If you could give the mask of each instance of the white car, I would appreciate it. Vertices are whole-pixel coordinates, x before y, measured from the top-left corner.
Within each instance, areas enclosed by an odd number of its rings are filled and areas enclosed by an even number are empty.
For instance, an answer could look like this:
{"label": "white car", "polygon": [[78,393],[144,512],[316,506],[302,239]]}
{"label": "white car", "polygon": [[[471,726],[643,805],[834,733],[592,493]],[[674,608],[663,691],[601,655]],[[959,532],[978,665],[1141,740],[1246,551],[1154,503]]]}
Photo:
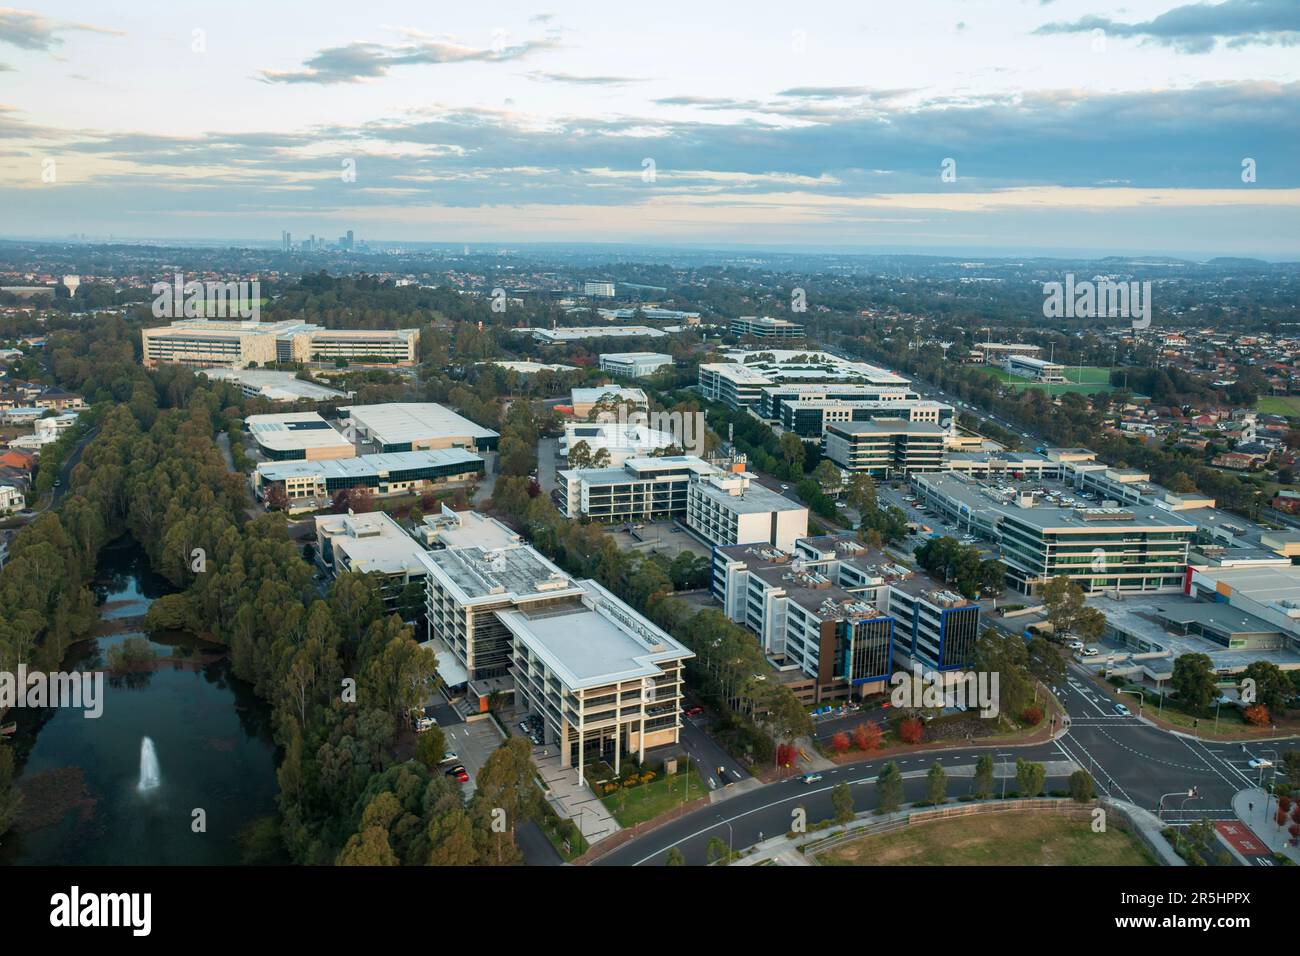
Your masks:
{"label": "white car", "polygon": [[1273,767],[1273,761],[1263,758],[1252,758],[1248,763],[1249,769],[1267,769]]}
{"label": "white car", "polygon": [[437,722],[431,717],[426,716],[415,719],[415,731],[418,733],[423,733],[437,726]]}
{"label": "white car", "polygon": [[1084,645],[1082,641],[1074,640],[1070,641],[1068,645],[1069,649],[1077,651],[1083,649]]}
{"label": "white car", "polygon": [[446,751],[438,765],[442,765],[458,761],[459,759],[457,754],[452,751]]}
{"label": "white car", "polygon": [[1131,716],[1131,711],[1127,706],[1121,703],[1117,703],[1114,708],[1115,712],[1119,715],[1124,717]]}

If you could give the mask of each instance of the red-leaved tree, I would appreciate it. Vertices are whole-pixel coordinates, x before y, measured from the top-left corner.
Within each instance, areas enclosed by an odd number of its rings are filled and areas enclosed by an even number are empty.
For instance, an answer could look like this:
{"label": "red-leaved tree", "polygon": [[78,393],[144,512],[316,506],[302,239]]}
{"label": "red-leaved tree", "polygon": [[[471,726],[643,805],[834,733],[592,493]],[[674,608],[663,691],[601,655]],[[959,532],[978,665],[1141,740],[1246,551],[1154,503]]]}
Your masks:
{"label": "red-leaved tree", "polygon": [[910,745],[920,743],[923,736],[923,723],[918,717],[910,717],[901,721],[899,728],[899,735],[901,740],[905,743]]}
{"label": "red-leaved tree", "polygon": [[1264,704],[1255,704],[1245,709],[1243,715],[1246,721],[1257,726],[1263,726],[1270,723],[1270,717],[1268,709]]}
{"label": "red-leaved tree", "polygon": [[841,731],[834,734],[831,740],[831,748],[838,754],[842,754],[849,750],[851,745],[848,733]]}
{"label": "red-leaved tree", "polygon": [[853,743],[860,751],[873,751],[879,748],[883,734],[879,725],[875,721],[857,725],[853,731]]}

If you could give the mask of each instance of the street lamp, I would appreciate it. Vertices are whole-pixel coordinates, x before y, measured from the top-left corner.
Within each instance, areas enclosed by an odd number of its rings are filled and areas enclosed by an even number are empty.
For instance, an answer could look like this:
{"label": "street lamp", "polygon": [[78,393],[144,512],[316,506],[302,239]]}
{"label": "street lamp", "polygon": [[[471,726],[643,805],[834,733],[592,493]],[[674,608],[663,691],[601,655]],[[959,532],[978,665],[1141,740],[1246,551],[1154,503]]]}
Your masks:
{"label": "street lamp", "polygon": [[1178,796],[1182,795],[1188,798],[1194,797],[1196,793],[1194,788],[1190,788],[1185,792],[1179,791],[1163,794],[1160,798],[1157,815],[1158,819],[1162,819],[1163,807],[1163,803],[1166,797]]}
{"label": "street lamp", "polygon": [[[1007,777],[1005,774],[1003,778],[1002,795],[1002,799],[1005,799],[1006,795],[1006,785]],[[1015,755],[1009,753],[1003,753],[995,755],[998,757],[1010,757]]]}
{"label": "street lamp", "polygon": [[1138,688],[1121,688],[1119,691],[1120,694],[1125,693],[1132,693],[1136,695],[1139,701],[1139,717],[1142,714],[1144,705],[1144,693],[1140,687]]}

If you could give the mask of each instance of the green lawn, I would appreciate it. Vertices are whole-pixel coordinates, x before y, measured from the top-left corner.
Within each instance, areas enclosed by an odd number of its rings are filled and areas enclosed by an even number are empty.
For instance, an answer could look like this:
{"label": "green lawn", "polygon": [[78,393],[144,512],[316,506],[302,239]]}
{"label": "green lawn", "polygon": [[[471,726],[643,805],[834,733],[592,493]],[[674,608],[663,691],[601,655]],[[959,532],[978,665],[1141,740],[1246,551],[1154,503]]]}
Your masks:
{"label": "green lawn", "polygon": [[1039,811],[1013,811],[999,814],[986,814],[919,824],[894,833],[866,837],[833,848],[819,857],[822,864],[844,866],[953,866],[962,865],[1003,866],[1154,866],[1151,855],[1113,814],[1104,833],[1093,833],[1090,815]]}
{"label": "green lawn", "polygon": [[709,793],[693,765],[689,771],[683,771],[671,777],[660,777],[649,783],[621,789],[613,794],[602,796],[602,801],[622,827],[630,827],[654,818],[667,811]]}
{"label": "green lawn", "polygon": [[1271,396],[1259,398],[1255,407],[1256,411],[1263,414],[1274,414],[1295,417],[1300,417],[1300,396]]}

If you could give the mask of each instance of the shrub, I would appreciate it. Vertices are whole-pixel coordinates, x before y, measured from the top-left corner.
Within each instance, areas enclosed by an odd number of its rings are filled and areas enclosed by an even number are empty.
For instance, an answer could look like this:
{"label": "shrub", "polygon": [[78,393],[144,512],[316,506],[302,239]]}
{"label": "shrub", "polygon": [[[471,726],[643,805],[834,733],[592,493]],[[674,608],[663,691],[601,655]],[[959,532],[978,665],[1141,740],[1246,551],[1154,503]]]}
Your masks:
{"label": "shrub", "polygon": [[1270,723],[1270,715],[1267,707],[1262,704],[1255,704],[1245,709],[1243,715],[1246,721],[1256,726],[1264,726]]}
{"label": "shrub", "polygon": [[912,716],[901,721],[899,727],[899,737],[905,743],[911,745],[917,744],[921,742],[923,735],[923,722],[918,718]]}
{"label": "shrub", "polygon": [[1021,715],[1023,723],[1030,726],[1039,724],[1043,716],[1043,712],[1042,708],[1036,705],[1032,705],[1025,708]]}

